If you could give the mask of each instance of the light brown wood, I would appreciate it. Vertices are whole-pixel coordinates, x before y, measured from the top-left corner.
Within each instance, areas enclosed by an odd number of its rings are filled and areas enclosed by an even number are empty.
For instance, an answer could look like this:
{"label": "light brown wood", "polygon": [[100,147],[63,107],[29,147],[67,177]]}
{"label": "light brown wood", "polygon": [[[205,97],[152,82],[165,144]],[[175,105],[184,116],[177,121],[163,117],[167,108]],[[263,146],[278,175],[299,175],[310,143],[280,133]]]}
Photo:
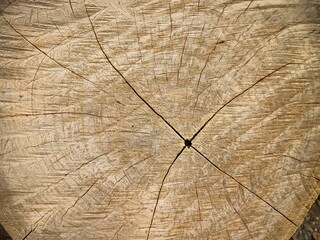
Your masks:
{"label": "light brown wood", "polygon": [[[320,96],[320,25],[319,1],[260,0],[248,1],[188,1],[166,0],[142,1],[88,0],[42,1],[12,0],[1,1],[0,56],[1,79],[0,120],[1,133],[0,192],[0,222],[13,239],[267,239],[289,239],[320,192],[319,134]],[[187,139],[191,140],[192,146],[184,146]]]}

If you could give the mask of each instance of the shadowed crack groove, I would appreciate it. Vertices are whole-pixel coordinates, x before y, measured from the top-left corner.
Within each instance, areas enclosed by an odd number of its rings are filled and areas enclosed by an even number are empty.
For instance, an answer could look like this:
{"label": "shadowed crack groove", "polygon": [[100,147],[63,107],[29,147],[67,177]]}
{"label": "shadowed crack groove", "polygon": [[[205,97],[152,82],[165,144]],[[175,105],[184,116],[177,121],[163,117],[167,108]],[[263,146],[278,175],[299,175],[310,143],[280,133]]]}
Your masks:
{"label": "shadowed crack groove", "polygon": [[26,238],[37,228],[34,228],[30,230],[25,236],[22,240],[28,239]]}
{"label": "shadowed crack groove", "polygon": [[192,146],[192,142],[188,139],[186,139],[185,142],[185,146],[189,148]]}
{"label": "shadowed crack groove", "polygon": [[225,107],[231,103],[231,102],[245,93],[259,83],[269,77],[275,73],[279,71],[283,68],[289,65],[291,63],[288,63],[280,67],[263,77],[247,88],[235,96],[233,97],[216,111],[204,124],[194,135],[190,140],[191,141],[199,134],[212,119]]}
{"label": "shadowed crack groove", "polygon": [[311,177],[313,178],[319,182],[320,182],[320,179],[316,177],[312,176]]}
{"label": "shadowed crack groove", "polygon": [[164,177],[163,178],[158,194],[155,206],[153,212],[150,224],[148,230],[147,236],[147,240],[149,239],[149,237],[153,222],[156,211],[160,197],[160,196],[164,183],[165,180],[170,171],[171,168],[175,162],[184,150],[186,147],[185,145],[177,155],[170,165]]}
{"label": "shadowed crack groove", "polygon": [[33,231],[34,233],[34,231],[37,227],[38,222],[39,222],[49,213],[53,211],[53,209],[52,209],[48,211],[37,220],[34,224],[35,225],[37,225],[31,229],[25,236],[23,239],[23,240],[27,238]]}
{"label": "shadowed crack groove", "polygon": [[250,189],[240,182],[235,178],[234,177],[223,170],[218,166],[210,160],[202,153],[197,149],[195,147],[191,146],[194,150],[206,160],[217,169],[221,172],[225,174],[227,176],[232,179],[252,194],[254,195],[269,206],[274,210],[280,214],[296,227],[298,227],[298,224],[297,224],[290,219],[279,210],[272,205],[267,201],[265,200],[256,193]]}
{"label": "shadowed crack groove", "polygon": [[138,97],[147,105],[152,112],[153,112],[165,122],[181,139],[185,140],[184,138],[171,124],[161,115],[142,97],[130,83],[124,76],[115,66],[111,61],[110,59],[104,50],[99,40],[94,26],[90,17],[86,6],[85,5],[86,13],[88,18],[94,35],[97,43],[101,51],[105,57],[108,62],[111,66],[125,82],[136,95]]}

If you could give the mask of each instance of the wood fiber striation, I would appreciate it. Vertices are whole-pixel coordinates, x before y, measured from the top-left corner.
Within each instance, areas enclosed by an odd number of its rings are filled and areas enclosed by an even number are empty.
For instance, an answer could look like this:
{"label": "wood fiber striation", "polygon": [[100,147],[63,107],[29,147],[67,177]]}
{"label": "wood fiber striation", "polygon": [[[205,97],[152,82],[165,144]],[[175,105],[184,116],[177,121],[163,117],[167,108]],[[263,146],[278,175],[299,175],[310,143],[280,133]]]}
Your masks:
{"label": "wood fiber striation", "polygon": [[216,1],[142,0],[28,1],[17,0],[0,2],[1,23],[0,36],[0,133],[0,223],[13,239],[281,239],[289,239],[301,223],[308,210],[320,193],[320,124],[320,40],[319,1],[256,0],[244,1]]}

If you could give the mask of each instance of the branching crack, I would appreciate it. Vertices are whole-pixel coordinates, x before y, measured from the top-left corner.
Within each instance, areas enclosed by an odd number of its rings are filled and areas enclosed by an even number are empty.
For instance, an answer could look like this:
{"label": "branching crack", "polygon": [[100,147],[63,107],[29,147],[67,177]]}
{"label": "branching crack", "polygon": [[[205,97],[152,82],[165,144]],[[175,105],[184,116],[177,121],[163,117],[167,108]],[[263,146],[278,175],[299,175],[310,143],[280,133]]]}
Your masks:
{"label": "branching crack", "polygon": [[[113,64],[108,55],[102,46],[93,23],[88,12],[86,5],[85,6],[86,14],[96,41],[105,58],[115,72],[122,78],[125,83],[142,102],[155,114],[184,141],[184,145],[169,166],[161,182],[161,184],[157,194],[156,202],[154,206],[150,223],[147,233],[147,240],[149,239],[155,216],[160,199],[162,190],[166,179],[172,167],[179,157],[187,147],[193,149],[219,171],[230,178],[257,198],[266,204],[292,224],[297,227],[298,225],[292,220],[266,200],[234,177],[222,169],[191,144],[192,140],[196,138],[198,135],[217,114],[237,98],[241,96],[261,82],[292,63],[288,63],[283,65],[260,79],[239,93],[234,96],[213,113],[211,117],[200,127],[190,140],[185,138],[159,113],[140,95],[134,87],[114,64]],[[100,85],[81,75],[62,63],[61,63],[37,46],[25,36],[21,33],[3,16],[2,16],[7,24],[20,36],[34,48],[64,69],[99,88],[103,92],[107,93]],[[90,113],[74,112],[50,112],[46,113],[24,114],[25,113],[4,116],[0,116],[0,119],[5,118],[24,116],[26,117],[33,116],[60,115],[66,114],[75,115],[86,115],[96,117],[106,117]],[[98,178],[76,199],[72,205],[67,208],[61,218],[63,221],[64,216],[73,208],[77,205],[80,200],[91,190],[100,178]],[[210,58],[219,43],[220,37],[219,37],[212,50],[209,52],[205,62],[200,72],[196,88],[198,90],[204,72],[210,60]],[[66,174],[64,178],[53,184],[40,192],[42,192],[59,183],[70,174],[75,172],[102,156],[106,155],[108,153],[104,153],[82,164],[74,170]],[[189,32],[188,32],[185,39],[180,59],[179,67],[177,73],[177,84],[179,81],[181,68],[184,54]],[[195,184],[196,195],[198,204],[198,209],[200,221],[201,233],[202,231],[202,220],[199,196],[198,193],[197,185]],[[242,221],[247,230],[252,239],[252,236],[246,223],[237,210],[232,204],[229,197],[226,192],[227,198],[236,213]],[[132,165],[122,172],[124,172],[124,176],[115,183],[116,184],[126,177],[129,179],[126,174],[126,171],[136,165],[148,159],[149,157]],[[173,30],[172,10],[169,0],[170,20],[170,38]],[[250,0],[250,2],[245,9],[237,18],[237,21],[243,13],[244,15],[254,0]],[[27,233],[23,239],[25,239],[38,227],[36,226]],[[287,155],[282,155],[301,163],[301,160]],[[68,1],[73,15],[75,14],[72,6],[71,0]],[[225,5],[222,11],[218,18],[218,23],[221,16],[224,12],[226,6]],[[50,210],[39,219],[36,224],[48,214],[51,210]],[[118,233],[122,227],[122,225],[115,233],[113,239]],[[313,176],[309,176],[320,182],[319,178]],[[200,8],[200,0],[198,2],[198,12]],[[252,59],[251,57],[244,65]],[[32,97],[33,95],[33,84],[32,86]],[[39,65],[36,74],[41,66]],[[35,75],[34,77],[33,83],[35,80]],[[108,205],[111,203],[111,199]]]}
{"label": "branching crack", "polygon": [[199,134],[212,119],[224,108],[228,105],[234,100],[242,95],[248,91],[256,85],[261,82],[275,73],[279,71],[290,64],[291,63],[288,63],[278,68],[265,76],[261,78],[253,84],[251,85],[247,88],[238,94],[233,97],[227,102],[218,109],[200,128],[193,136],[190,140],[191,141]]}
{"label": "branching crack", "polygon": [[161,183],[161,184],[157,197],[156,204],[155,204],[151,220],[148,230],[147,236],[147,240],[149,239],[150,234],[151,230],[155,215],[158,204],[160,197],[161,192],[164,184],[164,182],[171,169],[173,165],[184,150],[186,147],[185,145],[177,155],[170,165]]}
{"label": "branching crack", "polygon": [[136,95],[139,98],[147,105],[149,109],[153,112],[165,122],[167,126],[169,126],[181,139],[185,140],[184,138],[171,124],[160,114],[142,97],[132,85],[124,76],[115,66],[111,61],[110,59],[104,50],[100,42],[98,37],[94,26],[90,17],[86,5],[85,7],[86,11],[91,27],[97,43],[101,51],[105,57],[108,62],[111,66],[125,82]]}
{"label": "branching crack", "polygon": [[49,55],[37,46],[21,33],[15,28],[13,26],[4,16],[2,16],[6,23],[19,35],[32,46],[47,57],[51,60],[53,61],[61,67],[65,69],[73,74],[86,81],[89,82],[105,93],[109,94],[100,86],[100,85],[94,82],[78,73],[71,69],[65,65],[61,63],[54,58]]}
{"label": "branching crack", "polygon": [[[140,95],[130,83],[123,75],[115,66],[110,60],[108,56],[103,49],[101,45],[97,35],[93,24],[86,8],[86,12],[96,40],[98,44],[100,49],[111,66],[119,75],[131,89],[149,108],[151,110],[166,123],[166,125],[170,127],[182,140],[185,140],[183,136],[159,113]],[[13,26],[4,16],[2,16],[6,23],[19,35],[32,46],[51,60],[53,61],[61,67],[65,69],[84,80],[89,82],[98,88],[105,93],[107,93],[101,86],[87,78],[76,72],[65,65],[61,63],[49,55],[37,46],[21,33],[15,28]]]}
{"label": "branching crack", "polygon": [[231,175],[227,173],[227,172],[223,170],[209,159],[202,153],[197,149],[195,147],[191,146],[194,150],[206,160],[217,169],[236,182],[242,187],[244,188],[252,194],[254,195],[281,215],[296,227],[299,225],[297,224],[292,220],[285,215],[279,210],[267,201],[265,200],[256,193],[248,188],[248,187],[243,184]]}

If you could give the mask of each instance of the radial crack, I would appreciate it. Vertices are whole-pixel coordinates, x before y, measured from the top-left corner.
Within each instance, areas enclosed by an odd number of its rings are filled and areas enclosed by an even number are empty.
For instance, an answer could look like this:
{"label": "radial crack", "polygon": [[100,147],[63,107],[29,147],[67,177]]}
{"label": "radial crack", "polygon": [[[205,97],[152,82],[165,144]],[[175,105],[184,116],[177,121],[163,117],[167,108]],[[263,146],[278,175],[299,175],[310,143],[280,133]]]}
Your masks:
{"label": "radial crack", "polygon": [[105,93],[107,93],[101,86],[94,82],[93,82],[89,79],[76,72],[65,65],[61,63],[52,57],[50,56],[45,52],[37,46],[27,38],[24,35],[14,28],[12,24],[3,16],[2,16],[3,18],[10,27],[19,35],[32,46],[47,57],[51,60],[53,61],[61,67],[67,70],[73,74],[86,81],[89,82],[100,89],[102,91]]}
{"label": "radial crack", "polygon": [[170,4],[171,0],[169,0],[169,9],[170,23],[170,38],[171,38],[173,30],[173,26],[172,13],[171,2]]}
{"label": "radial crack", "polygon": [[227,200],[228,201],[230,206],[231,206],[242,222],[246,229],[251,239],[255,239],[252,236],[250,231],[249,228],[244,220],[236,208],[233,204],[229,195],[229,194],[226,189],[225,182],[225,178],[223,178],[224,195],[226,196]]}
{"label": "radial crack", "polygon": [[238,94],[230,99],[230,100],[220,107],[209,119],[205,122],[203,126],[200,127],[200,128],[194,135],[190,140],[191,141],[198,135],[211,120],[225,107],[231,103],[234,100],[242,95],[248,91],[256,85],[262,81],[269,77],[275,73],[279,71],[283,68],[289,65],[291,63],[288,63],[278,68],[260,79]]}
{"label": "radial crack", "polygon": [[99,179],[96,179],[84,193],[79,197],[77,199],[72,206],[70,206],[62,216],[61,218],[63,221],[64,216],[68,213],[69,210],[76,206],[80,199],[82,199],[93,187]]}
{"label": "radial crack", "polygon": [[175,162],[184,150],[186,147],[185,145],[177,155],[170,165],[161,183],[161,184],[157,197],[156,204],[155,204],[151,220],[148,230],[147,236],[147,240],[149,239],[149,237],[151,230],[154,219],[154,218],[158,204],[160,197],[160,196],[164,183],[165,180],[170,171],[171,168]]}
{"label": "radial crack", "polygon": [[72,5],[71,0],[69,0],[70,9],[71,9],[73,16],[75,16],[74,10]]}
{"label": "radial crack", "polygon": [[195,147],[191,146],[194,150],[206,160],[217,169],[236,182],[241,186],[254,195],[269,206],[274,210],[284,217],[286,219],[296,227],[299,225],[294,222],[289,218],[267,201],[265,200],[256,193],[255,192],[251,190],[235,178],[231,175],[227,173],[227,172],[223,170],[218,166],[210,160],[202,153],[197,149]]}
{"label": "radial crack", "polygon": [[236,22],[237,22],[241,15],[245,14],[246,12],[250,7],[254,0],[251,0],[249,4],[247,6],[244,11],[240,13],[235,21]]}
{"label": "radial crack", "polygon": [[209,53],[206,59],[205,63],[200,72],[196,88],[197,90],[197,92],[200,84],[200,83],[203,73],[207,66],[207,65],[209,62],[211,56],[214,52],[216,48],[220,41],[220,37],[219,37],[216,42],[214,46],[210,52]]}
{"label": "radial crack", "polygon": [[99,115],[91,113],[81,112],[48,112],[46,113],[35,113],[31,114],[25,113],[10,115],[6,115],[0,116],[0,119],[8,118],[23,117],[31,117],[42,116],[59,115],[79,115],[90,116],[100,118],[110,118],[107,116]]}
{"label": "radial crack", "polygon": [[171,124],[161,115],[142,97],[132,85],[124,76],[115,66],[111,61],[110,59],[104,50],[100,42],[91,19],[90,17],[87,9],[85,5],[86,13],[88,18],[94,35],[97,43],[101,51],[105,57],[108,62],[111,66],[125,82],[136,95],[139,98],[147,105],[149,109],[153,112],[165,122],[181,139],[185,140],[184,138]]}
{"label": "radial crack", "polygon": [[22,240],[28,239],[26,238],[37,228],[34,228],[32,229],[24,236]]}
{"label": "radial crack", "polygon": [[14,1],[9,1],[9,2],[6,7],[2,10],[0,10],[0,14],[2,15],[5,11],[5,10],[11,6],[12,4],[16,2],[16,0],[12,0]]}
{"label": "radial crack", "polygon": [[179,67],[177,73],[177,85],[178,85],[180,77],[179,75],[181,70],[183,58],[185,50],[186,44],[188,39],[189,31],[188,31],[186,36],[185,39],[184,44],[182,50],[182,54],[181,52]]}
{"label": "radial crack", "polygon": [[201,234],[203,234],[202,221],[201,207],[199,197],[198,190],[196,182],[194,182],[195,186],[195,190],[197,199],[198,211],[199,216],[199,220],[201,232]]}

